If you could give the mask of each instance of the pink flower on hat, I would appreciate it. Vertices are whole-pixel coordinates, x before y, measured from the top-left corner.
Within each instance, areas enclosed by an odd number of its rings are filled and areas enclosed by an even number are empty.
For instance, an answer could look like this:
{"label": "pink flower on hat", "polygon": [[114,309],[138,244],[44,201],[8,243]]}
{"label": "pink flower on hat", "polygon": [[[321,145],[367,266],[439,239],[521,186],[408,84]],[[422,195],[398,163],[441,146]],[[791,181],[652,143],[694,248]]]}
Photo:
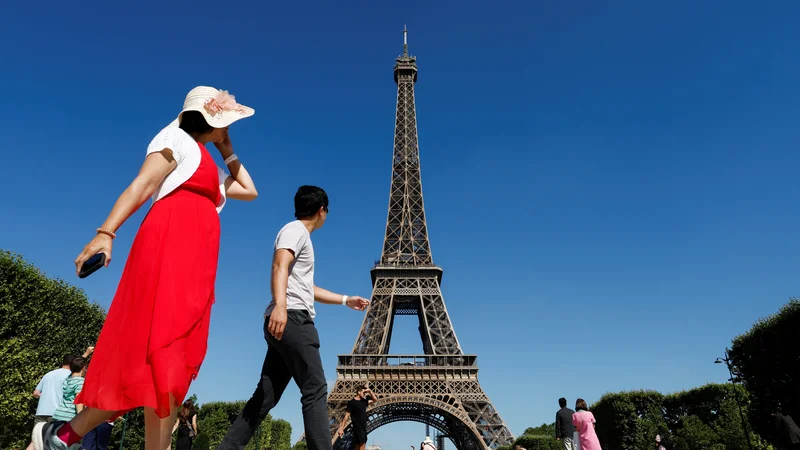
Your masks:
{"label": "pink flower on hat", "polygon": [[240,113],[244,113],[244,109],[235,101],[235,97],[224,90],[220,90],[216,96],[207,98],[204,103],[204,108],[210,113],[208,114],[216,115],[225,111],[236,111]]}

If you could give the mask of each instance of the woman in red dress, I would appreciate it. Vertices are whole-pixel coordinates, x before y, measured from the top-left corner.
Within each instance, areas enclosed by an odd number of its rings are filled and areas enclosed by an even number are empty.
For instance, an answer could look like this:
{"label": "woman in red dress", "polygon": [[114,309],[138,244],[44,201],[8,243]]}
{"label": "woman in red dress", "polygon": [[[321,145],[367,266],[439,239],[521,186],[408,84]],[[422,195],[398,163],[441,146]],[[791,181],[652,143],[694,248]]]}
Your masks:
{"label": "woman in red dress", "polygon": [[[79,449],[80,438],[98,425],[137,407],[144,407],[146,450],[162,450],[168,447],[177,412],[205,356],[218,259],[220,232],[219,212],[227,199],[252,200],[258,195],[253,181],[232,150],[227,127],[237,120],[254,115],[254,110],[239,104],[227,92],[201,86],[189,91],[179,118],[159,133],[148,147],[147,156],[138,176],[120,196],[106,220],[75,261],[78,272],[87,259],[98,253],[106,254],[106,266],[111,260],[112,242],[119,227],[151,196],[153,203],[134,240],[116,293],[101,331],[83,389],[76,401],[86,408],[68,423],[56,422],[34,430],[33,440],[37,449]],[[210,142],[219,150],[231,175],[218,168],[204,145]]]}

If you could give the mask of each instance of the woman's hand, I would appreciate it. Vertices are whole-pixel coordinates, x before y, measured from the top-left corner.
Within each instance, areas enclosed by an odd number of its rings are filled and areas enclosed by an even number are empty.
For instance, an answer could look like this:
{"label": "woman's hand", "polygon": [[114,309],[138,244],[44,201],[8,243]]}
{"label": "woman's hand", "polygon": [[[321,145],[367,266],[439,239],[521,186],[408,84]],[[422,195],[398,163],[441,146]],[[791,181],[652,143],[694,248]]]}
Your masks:
{"label": "woman's hand", "polygon": [[[226,179],[224,185],[225,191],[227,198],[248,201],[254,200],[259,195],[253,181],[248,172],[239,160],[235,160],[227,164],[231,176]],[[226,159],[234,153],[227,128],[222,131],[222,137],[220,142],[213,142],[223,158]]]}
{"label": "woman's hand", "polygon": [[[164,178],[176,167],[177,163],[170,149],[166,148],[160,151],[152,153],[146,157],[138,175],[117,200],[108,217],[100,227],[115,233],[119,228],[147,199],[151,197]],[[75,260],[76,274],[80,274],[83,264],[90,258],[98,253],[104,253],[106,257],[105,266],[110,265],[112,250],[112,237],[104,233],[98,233],[85,247]]]}
{"label": "woman's hand", "polygon": [[215,147],[216,147],[224,159],[233,154],[233,150],[228,131],[228,129],[224,129],[222,133],[222,140],[218,142],[214,142]]}
{"label": "woman's hand", "polygon": [[104,253],[106,257],[104,266],[107,267],[111,261],[112,248],[113,242],[112,238],[106,234],[102,233],[98,233],[84,248],[82,252],[78,256],[75,261],[76,269],[76,275],[79,275],[83,264],[91,257],[99,253]]}

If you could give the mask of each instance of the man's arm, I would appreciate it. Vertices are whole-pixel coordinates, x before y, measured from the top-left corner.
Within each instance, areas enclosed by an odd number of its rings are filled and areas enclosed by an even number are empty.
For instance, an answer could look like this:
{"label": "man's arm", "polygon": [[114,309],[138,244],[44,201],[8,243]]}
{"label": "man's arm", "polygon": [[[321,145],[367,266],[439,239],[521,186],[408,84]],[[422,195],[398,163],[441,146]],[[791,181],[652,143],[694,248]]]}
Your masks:
{"label": "man's arm", "polygon": [[341,422],[338,430],[337,433],[340,436],[342,436],[344,431],[344,426],[348,419],[349,419],[350,415],[349,411],[347,411]]}
{"label": "man's arm", "polygon": [[37,399],[41,397],[43,386],[44,377],[42,377],[32,393],[32,396]]}
{"label": "man's arm", "polygon": [[86,350],[82,356],[84,358],[88,358],[93,352],[95,348],[94,346],[88,346]]}
{"label": "man's arm", "polygon": [[560,412],[557,412],[556,416],[555,425],[555,439],[560,440],[562,436],[561,435],[561,416]]}
{"label": "man's arm", "polygon": [[369,396],[368,405],[369,405],[377,401],[377,396],[370,390],[372,389],[367,388],[366,391]]}
{"label": "man's arm", "polygon": [[281,339],[284,331],[287,319],[287,303],[286,298],[289,269],[295,258],[295,254],[291,249],[281,248],[275,252],[273,259],[271,278],[271,290],[273,298],[275,302],[275,306],[271,313],[268,328],[268,332],[277,339]]}
{"label": "man's arm", "polygon": [[[315,301],[325,304],[342,304],[345,296],[340,294],[336,294],[325,289],[315,286],[314,289],[314,295]],[[362,310],[369,305],[369,300],[356,296],[347,297],[346,304],[349,307],[356,310]]]}

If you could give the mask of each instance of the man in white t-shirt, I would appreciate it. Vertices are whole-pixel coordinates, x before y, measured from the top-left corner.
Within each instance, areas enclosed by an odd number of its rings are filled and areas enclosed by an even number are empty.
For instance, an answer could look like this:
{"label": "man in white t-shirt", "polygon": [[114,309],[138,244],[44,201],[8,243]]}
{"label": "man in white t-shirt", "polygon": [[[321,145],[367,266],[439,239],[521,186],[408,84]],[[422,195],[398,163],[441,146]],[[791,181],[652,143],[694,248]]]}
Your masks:
{"label": "man in white t-shirt", "polygon": [[314,285],[314,252],[310,235],[324,224],[328,213],[328,197],[323,189],[313,186],[300,186],[294,198],[296,220],[283,227],[278,234],[274,246],[271,281],[272,300],[265,312],[264,332],[268,347],[259,382],[254,393],[221,442],[219,450],[242,450],[268,413],[278,402],[292,377],[300,389],[306,440],[309,450],[332,450],[327,405],[327,386],[319,351],[320,342],[314,323],[316,302],[341,305],[360,311],[368,307],[369,301],[361,297],[336,294]]}

